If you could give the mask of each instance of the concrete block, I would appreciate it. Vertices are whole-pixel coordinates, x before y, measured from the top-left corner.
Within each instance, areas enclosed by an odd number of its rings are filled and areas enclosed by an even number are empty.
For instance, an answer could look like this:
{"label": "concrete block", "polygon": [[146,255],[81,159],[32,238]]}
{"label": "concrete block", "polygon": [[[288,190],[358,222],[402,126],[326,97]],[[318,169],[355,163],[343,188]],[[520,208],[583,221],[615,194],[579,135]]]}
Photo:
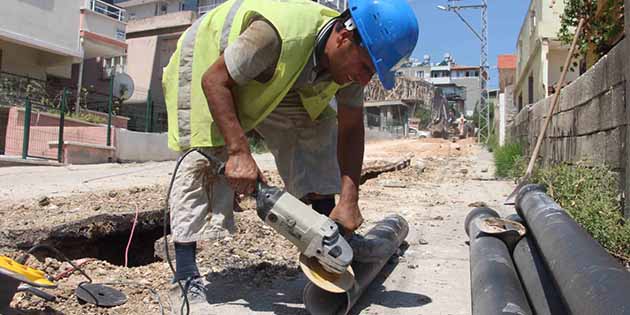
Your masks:
{"label": "concrete block", "polygon": [[575,109],[575,119],[576,117],[575,127],[576,135],[578,136],[595,133],[600,130],[600,105],[599,98],[594,98],[584,105],[580,106]]}
{"label": "concrete block", "polygon": [[571,110],[570,111],[562,112],[555,115],[552,120],[552,126],[551,131],[549,135],[556,138],[560,137],[575,136],[575,130],[574,115],[575,111]]}
{"label": "concrete block", "polygon": [[605,161],[606,151],[606,142],[605,133],[596,133],[596,134],[581,136],[576,138],[577,143],[576,154],[569,159],[573,162],[581,161],[589,165],[596,165],[601,164],[602,161]]}
{"label": "concrete block", "polygon": [[126,162],[138,162],[155,161],[176,160],[179,155],[179,153],[169,149],[167,144],[168,140],[167,133],[150,133],[131,131],[124,129],[116,129],[116,160]]}
{"label": "concrete block", "polygon": [[[606,82],[608,86],[613,86],[617,84],[622,83],[625,79],[624,65],[628,62],[628,57],[624,51],[625,46],[623,42],[621,42],[611,49],[607,55],[607,63]],[[625,38],[623,41],[627,41]]]}
{"label": "concrete block", "polygon": [[625,109],[624,99],[625,89],[624,85],[617,85],[600,96],[600,126],[601,130],[606,130],[622,126],[626,124]]}
{"label": "concrete block", "polygon": [[[110,146],[90,144],[68,141],[64,141],[63,145],[62,162],[65,164],[94,164],[111,162],[114,156],[115,148]],[[47,144],[52,148],[56,148],[59,142],[55,141],[51,141]]]}
{"label": "concrete block", "polygon": [[605,157],[605,163],[614,169],[623,169],[625,163],[624,159],[625,159],[624,153],[625,141],[626,126],[620,126],[605,133],[606,146]]}
{"label": "concrete block", "polygon": [[607,75],[609,66],[609,58],[606,54],[582,76],[580,78],[584,77],[584,84],[586,84],[581,87],[584,89],[589,89],[589,93],[585,94],[585,97],[589,97],[592,98],[604,92],[610,86]]}
{"label": "concrete block", "polygon": [[575,107],[575,92],[577,88],[578,84],[577,84],[572,83],[565,87],[564,87],[560,94],[560,97],[559,102],[557,106],[559,111],[566,111],[571,109]]}

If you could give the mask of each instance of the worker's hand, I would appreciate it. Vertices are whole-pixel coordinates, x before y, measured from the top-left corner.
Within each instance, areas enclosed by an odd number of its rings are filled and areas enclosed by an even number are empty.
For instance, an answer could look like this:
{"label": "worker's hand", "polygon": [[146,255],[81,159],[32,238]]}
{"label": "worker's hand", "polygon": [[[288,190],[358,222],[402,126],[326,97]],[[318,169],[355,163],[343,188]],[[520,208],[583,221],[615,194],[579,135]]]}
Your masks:
{"label": "worker's hand", "polygon": [[226,162],[225,171],[225,176],[228,182],[237,194],[250,194],[254,192],[256,182],[261,174],[252,156],[248,151],[243,153],[231,154]]}
{"label": "worker's hand", "polygon": [[330,215],[331,219],[339,223],[343,227],[345,231],[342,231],[344,235],[350,234],[360,227],[364,220],[362,216],[359,208],[357,203],[352,201],[346,202],[340,201],[338,205],[333,209]]}

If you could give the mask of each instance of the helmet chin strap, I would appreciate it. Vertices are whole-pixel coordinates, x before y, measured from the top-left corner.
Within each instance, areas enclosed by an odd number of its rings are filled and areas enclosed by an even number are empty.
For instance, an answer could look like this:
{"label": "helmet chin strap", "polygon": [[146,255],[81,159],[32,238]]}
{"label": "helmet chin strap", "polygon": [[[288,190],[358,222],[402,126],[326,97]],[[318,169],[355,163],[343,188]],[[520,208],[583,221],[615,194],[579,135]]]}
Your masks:
{"label": "helmet chin strap", "polygon": [[345,29],[349,31],[352,31],[356,29],[356,26],[352,18],[350,18],[344,22]]}

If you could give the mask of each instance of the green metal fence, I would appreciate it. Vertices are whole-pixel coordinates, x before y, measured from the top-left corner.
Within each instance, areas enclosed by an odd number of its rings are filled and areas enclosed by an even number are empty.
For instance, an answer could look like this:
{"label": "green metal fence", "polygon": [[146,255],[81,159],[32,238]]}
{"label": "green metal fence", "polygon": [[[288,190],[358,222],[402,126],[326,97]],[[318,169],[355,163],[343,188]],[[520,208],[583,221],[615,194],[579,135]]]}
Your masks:
{"label": "green metal fence", "polygon": [[0,71],[0,154],[29,158],[39,158],[63,161],[63,144],[68,141],[80,143],[110,146],[114,143],[114,127],[145,132],[165,132],[167,128],[166,108],[161,95],[148,90],[135,90],[137,102],[128,101],[124,103],[112,96],[112,81],[104,83],[101,88],[85,87],[80,91],[67,80],[42,80]]}

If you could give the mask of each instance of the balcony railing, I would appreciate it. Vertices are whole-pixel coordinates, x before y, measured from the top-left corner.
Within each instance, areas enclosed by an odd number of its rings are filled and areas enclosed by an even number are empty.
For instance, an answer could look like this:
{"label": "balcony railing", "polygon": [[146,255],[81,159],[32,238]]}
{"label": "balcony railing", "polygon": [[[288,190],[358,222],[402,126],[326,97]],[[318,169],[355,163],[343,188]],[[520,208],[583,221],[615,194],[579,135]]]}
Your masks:
{"label": "balcony railing", "polygon": [[126,18],[126,10],[102,1],[98,0],[85,0],[85,4],[86,8],[90,10],[113,18],[119,21],[124,22]]}
{"label": "balcony railing", "polygon": [[198,7],[198,12],[199,16],[200,16],[215,8],[226,1],[227,0],[211,0],[207,1],[200,1],[200,5]]}

